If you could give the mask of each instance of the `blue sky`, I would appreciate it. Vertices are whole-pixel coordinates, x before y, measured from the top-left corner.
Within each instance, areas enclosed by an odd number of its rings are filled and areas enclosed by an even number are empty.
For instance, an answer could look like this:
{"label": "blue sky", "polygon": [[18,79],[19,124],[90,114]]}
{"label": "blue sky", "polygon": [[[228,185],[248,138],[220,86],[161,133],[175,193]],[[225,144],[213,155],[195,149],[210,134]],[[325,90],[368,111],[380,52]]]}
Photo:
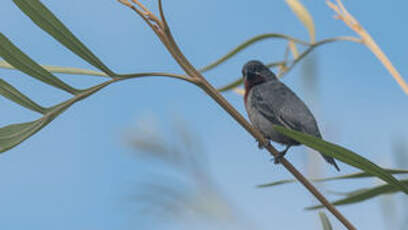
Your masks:
{"label": "blue sky", "polygon": [[[291,177],[283,168],[272,164],[266,152],[258,150],[255,141],[247,133],[200,90],[184,82],[161,78],[124,81],[111,86],[72,107],[45,128],[22,144],[0,156],[0,222],[3,229],[125,229],[154,228],[146,222],[146,214],[132,211],[137,202],[128,202],[126,198],[141,188],[138,182],[145,179],[148,163],[134,157],[135,151],[126,143],[126,137],[145,119],[155,120],[167,139],[173,136],[171,124],[175,117],[180,117],[199,136],[208,155],[211,174],[225,196],[249,219],[263,229],[271,228],[298,229],[305,226],[316,229],[320,227],[317,212],[305,212],[302,208],[314,203],[313,198],[299,184],[271,189],[255,189],[257,184]],[[407,140],[408,134],[407,128],[408,98],[375,57],[362,45],[342,41],[319,48],[312,55],[317,64],[317,83],[313,93],[303,86],[307,79],[300,64],[282,80],[304,99],[316,116],[324,137],[328,140],[344,146],[386,167],[396,167],[392,149],[393,139]],[[184,53],[197,68],[216,59],[246,39],[261,33],[281,33],[308,40],[308,33],[283,1],[219,1],[213,0],[203,1],[192,0],[188,1],[164,1],[167,17],[176,39]],[[115,1],[76,0],[60,1],[42,0],[70,30],[113,70],[122,73],[153,71],[182,72],[158,40],[138,16]],[[407,76],[406,10],[408,5],[407,1],[370,1],[345,1],[346,6],[371,34],[403,76]],[[88,64],[68,51],[31,22],[11,1],[3,1],[0,5],[0,30],[21,49],[41,64],[91,68]],[[281,41],[269,40],[257,44],[205,75],[215,86],[220,86],[240,76],[241,67],[247,60],[258,59],[267,62],[282,59],[285,43]],[[0,77],[44,105],[52,105],[67,99],[68,95],[34,80],[16,71],[0,70]],[[333,14],[323,1],[304,2],[315,20],[317,40],[340,35],[355,35],[343,23],[332,18]],[[381,215],[377,200],[339,208],[359,229],[387,229]],[[33,120],[38,116],[0,97],[0,126]],[[373,180],[332,183],[324,187],[331,190],[344,191],[372,185]],[[288,157],[302,171],[307,171],[305,146],[292,149]],[[100,81],[92,77],[60,75],[62,79],[79,87],[85,87]],[[225,93],[226,98],[240,111],[245,114],[242,98],[234,93]],[[317,160],[324,175],[339,175],[317,158],[311,158]],[[352,168],[340,164],[343,173],[355,172]],[[146,4],[153,9],[156,5],[153,0]],[[334,225],[340,228],[340,224],[329,215]],[[180,229],[173,223],[169,229]],[[158,166],[153,165],[154,170],[163,170]]]}

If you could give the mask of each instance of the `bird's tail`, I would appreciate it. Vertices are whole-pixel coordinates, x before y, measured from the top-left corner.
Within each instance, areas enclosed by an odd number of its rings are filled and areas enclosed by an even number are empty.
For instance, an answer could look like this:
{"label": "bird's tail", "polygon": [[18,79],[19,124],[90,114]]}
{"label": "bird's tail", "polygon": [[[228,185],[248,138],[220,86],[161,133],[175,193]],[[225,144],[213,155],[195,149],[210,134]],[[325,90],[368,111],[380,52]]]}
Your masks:
{"label": "bird's tail", "polygon": [[338,171],[340,171],[340,169],[337,164],[335,160],[334,159],[334,158],[327,156],[322,153],[321,154],[328,163],[334,166],[337,170]]}

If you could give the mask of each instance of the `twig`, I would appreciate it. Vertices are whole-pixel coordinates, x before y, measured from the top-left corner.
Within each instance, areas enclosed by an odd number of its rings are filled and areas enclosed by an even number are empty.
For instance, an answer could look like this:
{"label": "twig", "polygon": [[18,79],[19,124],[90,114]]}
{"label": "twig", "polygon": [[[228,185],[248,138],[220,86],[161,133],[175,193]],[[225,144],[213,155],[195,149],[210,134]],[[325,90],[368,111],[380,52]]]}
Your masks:
{"label": "twig", "polygon": [[[306,50],[299,54],[296,58],[292,60],[290,64],[289,65],[289,61],[285,60],[280,61],[276,62],[267,63],[266,66],[270,68],[273,67],[286,66],[286,69],[280,73],[281,74],[277,77],[282,77],[295,67],[297,63],[298,63],[311,52],[316,48],[321,46],[322,45],[338,41],[349,41],[359,43],[361,43],[361,39],[355,38],[356,37],[343,36],[339,36],[341,37],[336,37],[324,39],[317,42],[309,46]],[[238,79],[218,89],[219,92],[224,92],[232,89],[242,84],[243,83],[241,75]]]}
{"label": "twig", "polygon": [[298,39],[295,38],[287,35],[275,33],[264,33],[266,34],[261,34],[253,37],[245,41],[230,51],[225,55],[217,60],[199,69],[200,72],[205,72],[209,70],[214,68],[230,58],[239,52],[243,50],[249,46],[253,44],[264,40],[273,38],[276,39],[281,39],[291,41],[305,46],[309,46],[312,45],[311,43]]}
{"label": "twig", "polygon": [[293,61],[285,70],[286,71],[282,71],[280,75],[278,75],[278,77],[282,77],[286,74],[291,70],[293,69],[296,64],[312,51],[316,48],[324,44],[325,44],[337,41],[352,41],[357,43],[361,43],[361,39],[359,39],[354,37],[344,36],[339,36],[341,37],[337,37],[325,39],[319,41],[315,43],[310,46],[304,51],[296,58]]}
{"label": "twig", "polygon": [[122,74],[118,75],[118,78],[122,80],[129,79],[129,78],[148,77],[152,76],[161,77],[168,77],[183,80],[192,83],[196,84],[197,82],[196,80],[183,75],[170,73],[156,72],[145,72],[147,73],[142,73],[126,74]]}
{"label": "twig", "polygon": [[[163,23],[165,19],[162,7],[161,0],[159,0],[160,15],[162,23],[157,23],[160,31],[156,33],[183,70],[193,79],[197,79],[196,85],[200,87],[203,90],[212,98],[228,113],[260,143],[264,145],[271,155],[278,156],[279,152],[271,145],[269,143],[258,130],[252,127],[246,120],[223,96],[202,76],[200,72],[195,69],[181,51],[175,41],[167,24]],[[356,228],[332,205],[298,170],[288,161],[283,157],[280,162],[287,170],[291,172],[293,176],[301,182],[320,202],[350,230],[355,230]],[[146,20],[147,20],[145,14],[138,14]]]}
{"label": "twig", "polygon": [[408,86],[400,74],[392,64],[391,62],[370,35],[354,17],[349,13],[340,0],[336,0],[337,5],[329,1],[327,1],[328,6],[337,13],[336,18],[341,20],[361,37],[362,43],[366,45],[377,58],[381,61],[384,66],[394,78],[400,86],[405,93],[408,94]]}

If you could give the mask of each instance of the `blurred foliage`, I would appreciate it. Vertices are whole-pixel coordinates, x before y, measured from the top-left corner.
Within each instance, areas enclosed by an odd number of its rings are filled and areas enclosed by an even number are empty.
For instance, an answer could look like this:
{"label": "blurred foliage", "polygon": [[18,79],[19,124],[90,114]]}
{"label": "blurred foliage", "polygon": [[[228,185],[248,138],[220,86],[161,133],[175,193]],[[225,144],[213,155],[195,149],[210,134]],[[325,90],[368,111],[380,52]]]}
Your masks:
{"label": "blurred foliage", "polygon": [[333,229],[329,220],[325,213],[320,211],[319,214],[320,219],[322,223],[323,229],[324,230],[333,230]]}
{"label": "blurred foliage", "polygon": [[286,2],[291,9],[303,24],[307,29],[309,33],[310,41],[313,44],[316,40],[316,35],[315,28],[312,16],[310,14],[306,8],[297,0],[286,0]]}
{"label": "blurred foliage", "polygon": [[197,223],[202,223],[210,224],[211,229],[223,229],[228,226],[237,229],[257,229],[227,198],[220,190],[211,175],[206,155],[198,138],[188,129],[183,121],[175,122],[171,129],[171,134],[168,140],[162,137],[164,132],[146,127],[139,127],[135,129],[138,131],[129,138],[129,143],[137,152],[136,158],[145,162],[154,168],[154,171],[149,173],[148,181],[141,183],[132,199],[136,201],[138,206],[144,206],[140,211],[144,213],[148,210],[152,214],[154,218],[161,220],[168,218],[175,220],[179,220],[181,225],[190,227]]}

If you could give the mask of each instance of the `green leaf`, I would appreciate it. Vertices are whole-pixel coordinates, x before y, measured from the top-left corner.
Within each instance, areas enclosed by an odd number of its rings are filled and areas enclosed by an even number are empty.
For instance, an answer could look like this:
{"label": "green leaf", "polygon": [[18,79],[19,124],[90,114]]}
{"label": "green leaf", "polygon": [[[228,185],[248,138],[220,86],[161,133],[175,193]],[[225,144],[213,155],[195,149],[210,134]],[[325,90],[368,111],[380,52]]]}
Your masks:
{"label": "green leaf", "polygon": [[19,144],[34,134],[47,124],[47,121],[43,118],[42,118],[32,122],[23,123],[19,124],[15,124],[0,128],[0,153],[4,152],[10,149]]}
{"label": "green leaf", "polygon": [[381,179],[390,184],[395,186],[403,191],[408,195],[408,186],[402,183],[385,170],[367,159],[349,150],[337,145],[330,143],[319,138],[296,131],[279,126],[274,126],[275,129],[282,134],[294,139],[299,142],[327,156],[333,157],[345,163],[360,169],[365,172]]}
{"label": "green leaf", "polygon": [[30,110],[44,114],[47,110],[43,107],[34,102],[11,85],[6,82],[2,79],[0,79],[0,95],[1,95],[14,102]]}
{"label": "green leaf", "polygon": [[324,212],[319,212],[319,216],[321,220],[323,228],[323,230],[333,230],[333,229],[330,222],[328,218]]}
{"label": "green leaf", "polygon": [[311,44],[310,43],[297,39],[287,35],[274,33],[264,33],[266,34],[261,34],[253,37],[243,42],[223,56],[217,60],[199,69],[199,71],[203,73],[212,69],[223,63],[231,58],[248,47],[254,44],[263,40],[272,38],[277,39],[281,39],[295,42],[304,45],[308,46]]}
{"label": "green leaf", "polygon": [[116,75],[84,45],[80,40],[76,38],[62,22],[50,11],[38,0],[13,0],[16,5],[36,24],[42,29],[53,37],[67,48],[90,64],[101,70],[111,77]]}
{"label": "green leaf", "polygon": [[227,85],[216,90],[220,91],[218,92],[223,92],[234,89],[235,88],[243,83],[243,82],[242,78],[239,78],[239,79],[231,83],[230,83]]}
{"label": "green leaf", "polygon": [[35,121],[26,123],[16,124],[11,125],[0,128],[0,153],[4,152],[12,148],[21,143],[25,140],[30,137],[44,127],[62,113],[75,103],[86,98],[91,95],[97,92],[106,86],[116,81],[118,81],[121,79],[112,79],[114,80],[107,81],[92,87],[76,95],[72,98],[64,102],[54,106],[48,109],[47,110],[43,117]]}
{"label": "green leaf", "polygon": [[[359,173],[347,174],[347,175],[331,177],[311,179],[311,181],[316,182],[323,182],[336,180],[343,179],[348,179],[363,178],[372,177],[374,176],[365,172],[361,172]],[[280,185],[297,182],[297,180],[289,179],[285,180],[282,180],[274,182],[258,185],[259,188],[270,187]],[[387,172],[391,174],[407,174],[408,170],[392,169],[383,169]]]}
{"label": "green leaf", "polygon": [[[52,66],[48,65],[39,65],[48,71],[52,73],[70,74],[75,75],[85,75],[94,76],[109,77],[105,73],[97,71],[79,68],[71,67]],[[9,64],[5,61],[0,60],[0,68],[10,69],[17,70],[13,66]]]}
{"label": "green leaf", "polygon": [[10,41],[9,41],[7,37],[0,33],[0,56],[11,65],[17,69],[45,83],[65,91],[72,94],[76,94],[80,92],[80,91],[68,85],[46,70],[34,61],[19,49]]}
{"label": "green leaf", "polygon": [[[281,180],[273,182],[257,185],[258,188],[272,187],[274,186],[286,184],[297,182],[296,180],[291,179],[287,179],[285,180]],[[312,180],[313,182],[313,179]]]}
{"label": "green leaf", "polygon": [[[389,184],[384,184],[386,185],[375,186],[377,187],[361,189],[354,191],[348,193],[348,197],[332,202],[333,205],[343,205],[356,203],[361,202],[368,199],[373,198],[377,196],[386,194],[395,193],[401,191],[400,189],[394,186]],[[323,208],[322,204],[321,205],[313,206],[305,208],[308,210],[313,210]],[[400,182],[403,184],[408,185],[408,180],[401,180]]]}

